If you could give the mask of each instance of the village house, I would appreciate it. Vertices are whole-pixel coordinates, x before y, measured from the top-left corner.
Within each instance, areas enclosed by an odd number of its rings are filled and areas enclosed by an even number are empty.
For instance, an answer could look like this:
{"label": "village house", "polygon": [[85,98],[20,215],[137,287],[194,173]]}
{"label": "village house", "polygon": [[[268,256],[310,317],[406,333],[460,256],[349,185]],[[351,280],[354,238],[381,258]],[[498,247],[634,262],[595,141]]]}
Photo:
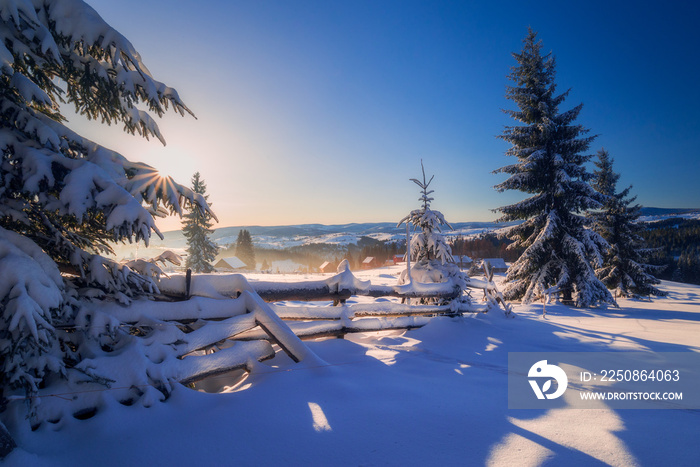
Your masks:
{"label": "village house", "polygon": [[494,273],[503,273],[507,272],[508,268],[504,259],[502,258],[484,258],[481,263],[488,263],[490,270]]}
{"label": "village house", "polygon": [[369,269],[376,268],[380,266],[379,261],[374,257],[369,256],[365,258],[366,259],[362,262],[361,267],[363,269]]}
{"label": "village house", "polygon": [[213,267],[218,271],[240,271],[246,269],[247,267],[245,263],[237,257],[233,256],[234,257],[229,257],[220,259]]}
{"label": "village house", "polygon": [[337,268],[337,263],[336,265],[334,262],[326,261],[318,267],[320,273],[331,273],[335,272]]}
{"label": "village house", "polygon": [[473,265],[473,261],[469,256],[465,255],[453,255],[453,259],[456,265],[457,264],[460,268],[461,269],[469,269]]}

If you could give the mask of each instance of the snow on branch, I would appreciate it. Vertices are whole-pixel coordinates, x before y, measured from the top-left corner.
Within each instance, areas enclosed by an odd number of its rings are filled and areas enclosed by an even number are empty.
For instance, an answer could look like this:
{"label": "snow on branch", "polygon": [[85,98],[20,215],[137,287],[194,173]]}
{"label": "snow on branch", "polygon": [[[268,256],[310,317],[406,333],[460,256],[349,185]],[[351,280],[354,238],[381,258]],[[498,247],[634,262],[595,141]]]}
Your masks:
{"label": "snow on branch", "polygon": [[[138,296],[157,294],[156,277],[162,272],[155,265],[134,263],[129,267],[101,255],[112,251],[109,241],[149,241],[151,233],[159,234],[153,217],[173,213],[181,215],[186,208],[214,216],[203,196],[161,174],[146,164],[136,163],[75,133],[67,125],[60,103],[73,105],[78,113],[105,123],[122,122],[126,132],[164,140],[154,120],[171,107],[175,112],[192,114],[174,89],[153,78],[134,46],[82,0],[0,0],[0,156],[0,306],[0,365],[0,412],[9,391],[24,390],[30,401],[32,425],[51,416],[37,417],[36,389],[42,385],[53,386],[60,378],[67,389],[84,380],[106,384],[110,378],[98,375],[84,362],[104,348],[128,341],[118,320],[98,311],[86,314],[84,305],[105,299],[125,305]],[[83,319],[88,328],[65,333],[56,331]],[[143,398],[155,400],[156,396],[147,388]],[[148,379],[143,374],[130,382],[137,384]],[[123,350],[138,359],[138,349]],[[63,362],[70,362],[70,373]]]}

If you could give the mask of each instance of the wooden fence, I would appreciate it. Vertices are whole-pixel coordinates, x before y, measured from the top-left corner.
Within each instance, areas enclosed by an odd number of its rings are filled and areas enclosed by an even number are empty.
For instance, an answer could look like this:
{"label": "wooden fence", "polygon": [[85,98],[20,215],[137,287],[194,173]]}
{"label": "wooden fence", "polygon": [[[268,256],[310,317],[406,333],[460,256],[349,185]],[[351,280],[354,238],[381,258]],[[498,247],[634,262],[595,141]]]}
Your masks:
{"label": "wooden fence", "polygon": [[[313,366],[325,365],[301,340],[323,337],[341,337],[348,333],[417,328],[426,325],[434,316],[484,312],[502,305],[510,312],[488,274],[485,280],[470,279],[470,291],[483,290],[483,299],[467,299],[455,283],[378,286],[356,279],[348,269],[326,280],[294,283],[249,282],[241,275],[211,275],[177,276],[161,280],[162,301],[137,301],[126,307],[113,303],[96,303],[89,319],[75,322],[66,328],[93,327],[100,335],[121,334],[118,347],[111,350],[106,342],[85,364],[104,380],[112,382],[107,387],[88,382],[79,392],[67,392],[57,399],[50,388],[39,390],[39,395],[61,403],[42,403],[43,419],[55,424],[66,418],[86,419],[95,414],[101,404],[99,398],[110,396],[128,406],[142,399],[146,405],[169,394],[170,382],[177,381],[186,384],[239,369],[250,371],[256,363],[275,356],[275,344],[296,362]],[[326,300],[335,304],[317,306],[274,303],[268,301],[300,301]],[[445,302],[436,304],[410,304],[417,299]],[[381,297],[400,297],[403,303],[385,300]],[[349,300],[358,296],[371,297],[375,300]],[[81,393],[90,394],[85,397],[77,397]]]}
{"label": "wooden fence", "polygon": [[[325,280],[284,283],[280,282],[247,282],[241,275],[193,276],[189,279],[173,278],[161,285],[163,293],[172,299],[180,300],[199,295],[214,297],[236,297],[249,287],[265,302],[328,301],[333,305],[323,306],[308,306],[271,304],[270,309],[285,322],[294,334],[303,340],[324,337],[343,337],[346,333],[418,328],[428,323],[431,317],[443,315],[452,316],[468,313],[486,312],[502,306],[507,315],[512,311],[494,284],[489,270],[485,268],[486,280],[469,279],[467,295],[463,295],[462,288],[452,280],[433,284],[413,284],[390,286],[373,285],[368,281],[359,281],[348,268],[335,275]],[[231,338],[235,340],[250,340],[273,339],[263,328],[248,329]],[[401,298],[402,304],[376,300],[368,303],[346,303],[350,298],[362,296],[375,298],[392,297]],[[483,291],[482,300],[470,297],[473,290]],[[422,304],[410,305],[411,300],[434,303],[430,305]]]}

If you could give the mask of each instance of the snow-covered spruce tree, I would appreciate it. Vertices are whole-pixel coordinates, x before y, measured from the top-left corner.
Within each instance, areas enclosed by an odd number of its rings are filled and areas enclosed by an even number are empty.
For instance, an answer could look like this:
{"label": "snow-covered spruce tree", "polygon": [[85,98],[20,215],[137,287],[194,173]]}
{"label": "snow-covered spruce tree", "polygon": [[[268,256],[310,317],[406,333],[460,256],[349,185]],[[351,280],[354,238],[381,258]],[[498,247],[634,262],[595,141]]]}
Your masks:
{"label": "snow-covered spruce tree", "polygon": [[[136,108],[138,103],[160,117],[170,106],[179,114],[190,113],[175,90],[152,78],[132,44],[81,0],[0,0],[0,218],[0,411],[5,409],[8,395],[22,393],[28,397],[30,418],[36,418],[37,389],[65,377],[85,357],[83,341],[116,331],[114,326],[98,326],[99,319],[82,314],[83,323],[91,323],[91,333],[56,331],[59,327],[74,330],[82,299],[104,297],[126,302],[132,297],[157,291],[152,277],[138,273],[102,255],[112,252],[109,241],[148,241],[152,231],[158,233],[153,216],[175,212],[181,214],[185,205],[208,212],[205,199],[160,174],[148,165],[132,162],[119,154],[97,145],[70,130],[58,104],[64,102],[91,119],[123,124],[125,131],[163,139],[149,112]],[[100,380],[82,368],[83,380]]]}
{"label": "snow-covered spruce tree", "polygon": [[253,241],[249,231],[245,229],[239,231],[236,244],[236,256],[245,263],[248,269],[256,269],[256,261]]}
{"label": "snow-covered spruce tree", "polygon": [[496,209],[502,215],[498,221],[525,221],[510,230],[508,237],[514,241],[514,247],[522,247],[526,250],[508,270],[504,294],[507,299],[521,299],[525,304],[551,291],[560,291],[565,298],[572,298],[577,306],[590,306],[605,302],[614,303],[611,294],[595,275],[592,264],[601,265],[601,250],[605,245],[604,240],[592,230],[585,228],[585,218],[579,214],[600,207],[599,196],[588,183],[591,177],[583,165],[592,157],[584,154],[594,137],[583,136],[589,131],[574,123],[582,106],[560,113],[559,108],[569,91],[555,96],[555,61],[551,54],[541,55],[541,42],[536,40],[536,33],[530,29],[525,39],[522,51],[513,55],[517,62],[509,77],[516,85],[507,87],[507,97],[516,103],[518,110],[504,111],[523,125],[507,127],[500,137],[512,145],[505,155],[517,158],[516,163],[502,167],[493,173],[507,173],[509,178],[495,187],[497,191],[517,190],[533,195],[523,201]]}
{"label": "snow-covered spruce tree", "polygon": [[606,150],[600,149],[597,154],[596,169],[592,183],[595,190],[605,197],[602,210],[589,213],[589,217],[593,220],[593,229],[605,239],[609,245],[604,255],[603,267],[596,269],[596,274],[603,283],[618,296],[627,297],[633,295],[665,295],[653,285],[661,283],[652,273],[661,267],[644,264],[644,255],[650,252],[642,246],[644,242],[639,233],[643,227],[636,223],[641,208],[638,204],[632,205],[636,197],[629,198],[630,186],[618,193],[617,185],[620,175],[612,170],[614,161]]}
{"label": "snow-covered spruce tree", "polygon": [[[463,290],[466,286],[466,277],[455,263],[452,253],[451,248],[442,234],[442,225],[453,229],[445,219],[442,213],[431,209],[429,204],[435,199],[430,196],[434,191],[428,189],[434,175],[427,181],[424,168],[421,160],[422,180],[410,179],[421,188],[421,196],[419,200],[422,204],[421,208],[413,211],[398,223],[397,227],[405,223],[413,225],[416,231],[411,238],[410,259],[415,262],[411,270],[411,277],[419,282],[429,283],[442,282],[448,278],[454,278]],[[400,278],[400,282],[404,283],[408,282],[407,272],[405,269]]]}
{"label": "snow-covered spruce tree", "polygon": [[[197,273],[209,273],[215,270],[212,264],[218,252],[219,248],[209,237],[213,231],[212,229],[211,214],[199,209],[193,209],[184,216],[185,218],[183,229],[183,233],[186,237],[188,246],[187,251],[186,267]],[[192,190],[196,193],[201,194],[207,201],[206,188],[206,184],[200,177],[200,173],[196,172],[193,176],[192,181]]]}

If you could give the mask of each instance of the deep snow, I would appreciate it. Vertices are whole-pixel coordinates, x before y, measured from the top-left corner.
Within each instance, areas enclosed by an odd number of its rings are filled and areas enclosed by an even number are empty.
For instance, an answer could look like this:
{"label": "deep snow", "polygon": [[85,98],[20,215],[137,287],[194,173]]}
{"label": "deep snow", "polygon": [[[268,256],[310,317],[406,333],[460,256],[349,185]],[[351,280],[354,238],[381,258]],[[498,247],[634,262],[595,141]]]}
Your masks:
{"label": "deep snow", "polygon": [[[353,334],[341,339],[308,342],[309,347],[329,366],[295,364],[281,352],[242,380],[229,376],[210,379],[207,389],[220,388],[224,393],[201,393],[180,386],[169,400],[150,407],[111,405],[87,421],[72,420],[58,432],[45,425],[33,433],[28,428],[16,437],[20,447],[5,460],[6,465],[40,466],[111,465],[481,465],[541,465],[547,463],[578,465],[697,465],[700,460],[696,443],[700,436],[700,412],[689,410],[610,410],[600,401],[600,409],[509,410],[507,398],[508,351],[611,351],[700,352],[700,286],[663,282],[669,297],[647,302],[621,299],[621,309],[574,309],[559,305],[547,305],[547,318],[541,318],[542,304],[513,307],[517,317],[509,320],[500,311],[457,318],[436,318],[419,330]],[[356,272],[358,279],[371,279],[373,284],[394,284],[398,268]],[[307,275],[305,281],[329,276]],[[272,280],[271,275],[260,275],[262,280]]]}

